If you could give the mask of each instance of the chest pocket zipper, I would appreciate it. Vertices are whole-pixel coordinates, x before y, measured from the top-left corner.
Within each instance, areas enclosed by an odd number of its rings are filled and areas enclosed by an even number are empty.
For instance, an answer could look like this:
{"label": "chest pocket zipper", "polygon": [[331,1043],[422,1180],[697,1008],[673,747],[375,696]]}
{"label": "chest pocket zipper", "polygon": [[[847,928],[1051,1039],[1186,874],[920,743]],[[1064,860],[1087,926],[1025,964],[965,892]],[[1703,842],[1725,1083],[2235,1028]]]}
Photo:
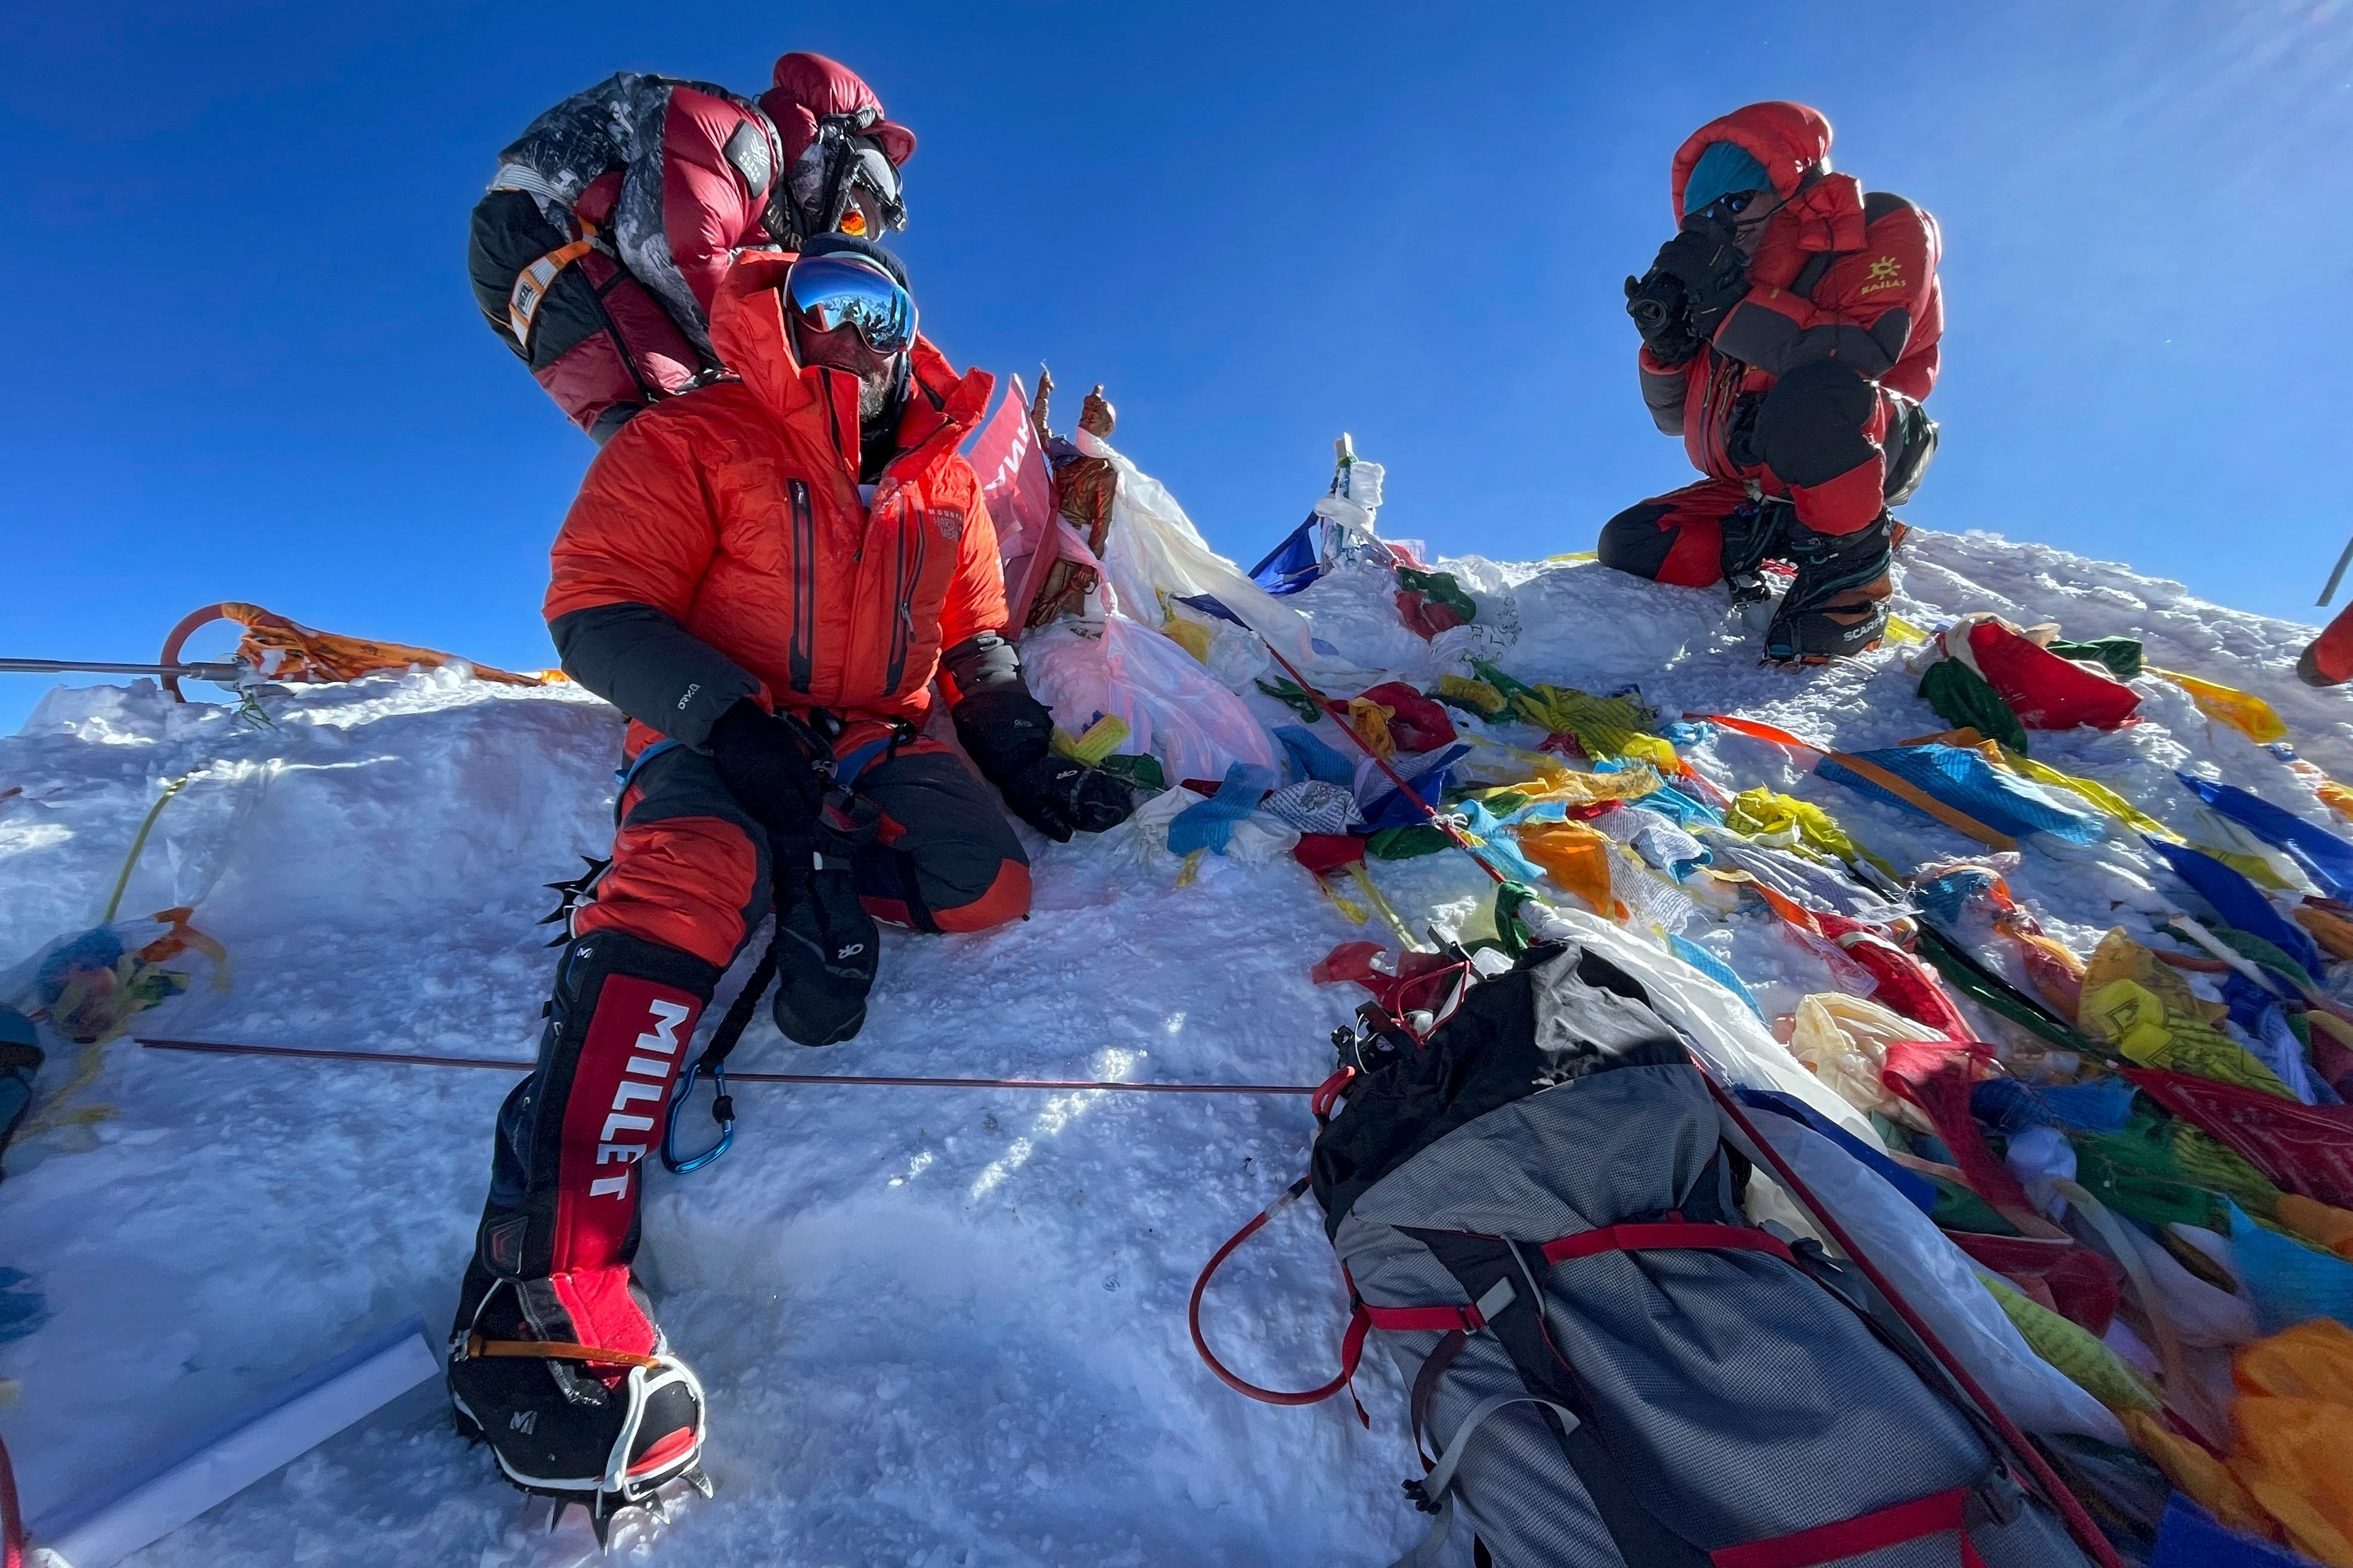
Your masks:
{"label": "chest pocket zipper", "polygon": [[[896,586],[894,614],[885,685],[886,693],[897,693],[913,637],[913,605],[926,560],[926,519],[921,507],[907,509],[894,552],[898,579]],[[912,565],[909,540],[912,536]]]}
{"label": "chest pocket zipper", "polygon": [[813,679],[813,646],[815,614],[815,523],[809,489],[806,480],[796,479],[788,480],[793,575],[793,620],[788,654],[788,677],[793,690],[806,693],[811,689]]}

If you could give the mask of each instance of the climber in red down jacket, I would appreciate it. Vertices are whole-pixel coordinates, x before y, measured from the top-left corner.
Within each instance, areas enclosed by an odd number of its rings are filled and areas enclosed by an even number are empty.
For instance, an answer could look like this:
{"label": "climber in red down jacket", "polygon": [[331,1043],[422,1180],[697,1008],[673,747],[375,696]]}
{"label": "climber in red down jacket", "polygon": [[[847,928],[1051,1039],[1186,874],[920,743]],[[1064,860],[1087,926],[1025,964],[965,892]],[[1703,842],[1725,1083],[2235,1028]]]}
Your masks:
{"label": "climber in red down jacket", "polygon": [[[989,375],[958,372],[923,338],[897,259],[867,242],[833,233],[789,253],[744,251],[716,286],[712,341],[734,374],[659,402],[618,429],[591,466],[554,546],[545,612],[565,670],[629,716],[611,862],[572,909],[535,1069],[501,1109],[487,1199],[451,1341],[448,1382],[460,1429],[487,1439],[507,1477],[526,1489],[586,1503],[598,1520],[693,1469],[704,1434],[702,1390],[661,1334],[631,1270],[643,1164],[657,1150],[698,1021],[736,954],[774,910],[775,1022],[799,1044],[827,1046],[859,1031],[878,959],[877,919],[923,932],[975,932],[1022,916],[1030,903],[1029,863],[1005,810],[1056,840],[1115,826],[1133,805],[1117,778],[1050,752],[1053,717],[1027,689],[1013,646],[994,530],[973,470],[957,450],[990,396]],[[963,752],[925,732],[936,680]]]}
{"label": "climber in red down jacket", "polygon": [[791,52],[775,61],[772,86],[754,101],[712,84],[623,71],[544,111],[502,151],[489,191],[473,211],[469,270],[482,314],[566,414],[600,443],[647,405],[717,375],[723,363],[709,337],[708,317],[717,288],[740,247],[797,249],[804,239],[836,231],[870,238],[906,225],[900,170],[916,146],[913,132],[889,120],[872,89],[849,68],[813,53]]}
{"label": "climber in red down jacket", "polygon": [[1761,604],[1770,596],[1757,568],[1767,560],[1788,560],[1798,570],[1766,634],[1768,658],[1814,662],[1873,647],[1884,627],[1892,550],[1902,531],[1887,510],[1911,496],[1936,447],[1936,426],[1920,406],[1936,382],[1942,323],[1938,226],[1927,213],[1901,196],[1864,192],[1855,176],[1831,172],[1831,127],[1817,110],[1778,100],[1746,106],[1699,129],[1674,157],[1671,185],[1679,228],[1643,279],[1628,279],[1628,308],[1643,340],[1639,360],[1642,395],[1661,432],[1679,436],[1704,479],[1631,507],[1605,524],[1598,547],[1603,564],[1658,581],[1694,587],[1727,581],[1736,605]]}

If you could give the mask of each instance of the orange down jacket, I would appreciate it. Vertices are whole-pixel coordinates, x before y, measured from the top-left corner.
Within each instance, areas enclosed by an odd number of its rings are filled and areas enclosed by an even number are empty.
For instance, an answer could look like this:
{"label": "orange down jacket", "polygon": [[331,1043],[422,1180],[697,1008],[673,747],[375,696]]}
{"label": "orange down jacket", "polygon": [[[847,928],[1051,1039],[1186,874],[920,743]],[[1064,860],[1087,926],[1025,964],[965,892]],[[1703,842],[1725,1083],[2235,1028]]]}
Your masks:
{"label": "orange down jacket", "polygon": [[[800,713],[821,708],[841,718],[923,721],[942,649],[1005,626],[1008,617],[996,538],[975,474],[956,448],[988,402],[993,378],[978,370],[958,376],[927,340],[912,350],[912,386],[898,434],[901,450],[880,477],[871,507],[861,502],[857,382],[847,374],[795,362],[777,292],[794,258],[754,251],[740,258],[714,297],[713,345],[737,377],[665,400],[627,424],[595,458],[555,542],[544,611],[569,670],[649,730],[699,745],[718,716],[744,694]],[[633,726],[632,753],[649,738]]]}

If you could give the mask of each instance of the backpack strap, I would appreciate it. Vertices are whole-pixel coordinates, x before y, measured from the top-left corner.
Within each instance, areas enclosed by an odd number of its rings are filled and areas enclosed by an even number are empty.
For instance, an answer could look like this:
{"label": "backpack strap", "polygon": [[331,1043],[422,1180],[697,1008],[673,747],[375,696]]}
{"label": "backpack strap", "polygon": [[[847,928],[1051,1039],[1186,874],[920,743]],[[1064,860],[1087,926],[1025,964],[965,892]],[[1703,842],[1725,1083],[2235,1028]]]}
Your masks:
{"label": "backpack strap", "polygon": [[1664,1222],[1613,1225],[1578,1233],[1541,1244],[1540,1249],[1546,1262],[1553,1264],[1607,1252],[1646,1249],[1687,1248],[1749,1250],[1769,1254],[1793,1264],[1797,1261],[1788,1245],[1772,1233],[1750,1226],[1685,1222],[1677,1214]]}
{"label": "backpack strap", "polygon": [[1954,1488],[1860,1516],[1779,1537],[1717,1550],[1709,1554],[1715,1568],[1809,1568],[1949,1531],[1959,1532],[1959,1561],[1964,1568],[1987,1568],[1968,1532],[1968,1505],[1974,1488]]}
{"label": "backpack strap", "polygon": [[1451,1489],[1459,1464],[1475,1430],[1490,1416],[1507,1405],[1530,1402],[1549,1407],[1567,1427],[1577,1426],[1578,1419],[1567,1406],[1538,1394],[1502,1394],[1484,1397],[1465,1415],[1435,1467],[1421,1482],[1409,1483],[1408,1489],[1419,1509],[1437,1513],[1437,1519],[1421,1542],[1392,1563],[1389,1568],[1426,1568],[1434,1563],[1451,1533],[1453,1509]]}
{"label": "backpack strap", "polygon": [[1788,291],[1810,303],[1813,290],[1837,259],[1853,252],[1838,252],[1822,251],[1811,253],[1788,285]]}
{"label": "backpack strap", "polygon": [[528,353],[532,329],[537,311],[562,271],[595,247],[596,229],[585,219],[579,219],[583,236],[542,256],[519,271],[510,293],[508,307],[508,326],[519,349]]}

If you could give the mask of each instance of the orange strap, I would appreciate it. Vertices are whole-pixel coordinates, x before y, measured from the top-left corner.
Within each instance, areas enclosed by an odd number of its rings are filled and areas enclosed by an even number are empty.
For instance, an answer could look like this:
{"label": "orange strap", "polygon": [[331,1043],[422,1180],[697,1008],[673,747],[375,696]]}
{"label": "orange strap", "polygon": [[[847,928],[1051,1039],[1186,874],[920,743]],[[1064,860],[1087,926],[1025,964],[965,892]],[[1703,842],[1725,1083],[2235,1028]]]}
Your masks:
{"label": "orange strap", "polygon": [[491,1341],[478,1333],[470,1335],[465,1345],[469,1359],[497,1357],[575,1360],[594,1363],[621,1365],[656,1369],[661,1364],[657,1357],[602,1349],[568,1342],[539,1342]]}
{"label": "orange strap", "polygon": [[594,247],[595,228],[583,221],[584,237],[549,252],[520,271],[511,291],[509,304],[509,326],[518,346],[528,352],[531,331],[536,312],[553,284],[565,268]]}
{"label": "orange strap", "polygon": [[2014,851],[2018,847],[2016,839],[1982,823],[1864,758],[1852,754],[1833,752],[1824,754],[1876,785],[1931,816],[1958,832],[2000,851]]}
{"label": "orange strap", "polygon": [[2000,833],[1869,761],[1855,755],[1820,747],[1776,726],[1724,714],[1688,714],[1684,717],[1719,725],[1742,734],[1833,760],[1870,782],[1968,837],[2000,851],[2014,851],[2018,847],[2015,837]]}

